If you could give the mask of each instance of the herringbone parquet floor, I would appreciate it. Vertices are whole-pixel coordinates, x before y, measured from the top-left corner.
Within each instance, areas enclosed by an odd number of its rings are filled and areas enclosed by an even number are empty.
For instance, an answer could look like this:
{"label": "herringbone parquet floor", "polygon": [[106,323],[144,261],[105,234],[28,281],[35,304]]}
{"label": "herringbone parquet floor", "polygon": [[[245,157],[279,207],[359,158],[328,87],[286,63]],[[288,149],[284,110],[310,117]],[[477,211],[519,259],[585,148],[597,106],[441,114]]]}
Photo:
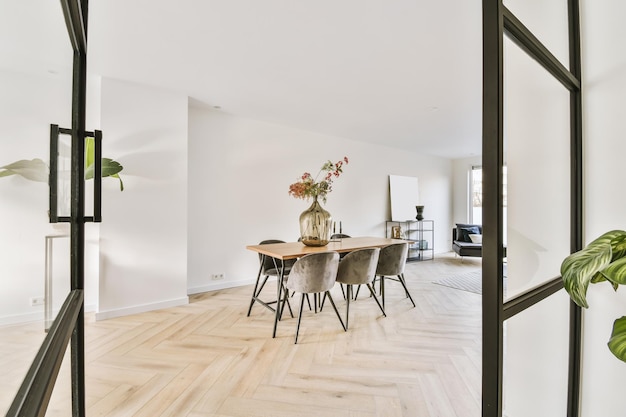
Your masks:
{"label": "herringbone parquet floor", "polygon": [[[480,415],[481,295],[432,284],[440,277],[480,268],[480,260],[455,258],[446,253],[433,261],[408,263],[405,276],[417,305],[414,309],[397,283],[386,284],[387,316],[383,318],[375,302],[362,291],[358,300],[350,305],[350,328],[344,332],[329,304],[318,315],[305,309],[298,345],[293,345],[296,320],[287,316],[279,325],[276,339],[271,337],[273,313],[257,304],[248,318],[246,314],[252,288],[248,286],[191,296],[190,305],[97,322],[88,314],[86,326],[86,380],[88,416],[265,417],[435,417],[471,417]],[[39,327],[0,329],[3,374],[0,378],[0,410],[6,410],[37,347],[19,348],[16,344],[43,337]],[[69,367],[64,363],[47,416],[69,416]],[[338,286],[332,292],[340,312],[345,315],[345,304]],[[268,283],[267,299],[274,295],[275,285]],[[300,300],[296,294],[293,306]]]}

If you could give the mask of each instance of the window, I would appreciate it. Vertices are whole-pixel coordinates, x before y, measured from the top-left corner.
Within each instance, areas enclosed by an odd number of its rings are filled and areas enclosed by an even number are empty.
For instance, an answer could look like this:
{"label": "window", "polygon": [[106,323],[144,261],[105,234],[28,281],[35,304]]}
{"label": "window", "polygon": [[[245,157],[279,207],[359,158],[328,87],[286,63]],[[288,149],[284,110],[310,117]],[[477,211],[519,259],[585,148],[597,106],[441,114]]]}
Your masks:
{"label": "window", "polygon": [[[482,166],[472,166],[470,173],[470,183],[469,222],[473,224],[482,224],[482,206],[483,196],[482,192],[483,188],[482,183]],[[503,205],[504,217],[506,220],[507,196],[507,167],[503,166]]]}
{"label": "window", "polygon": [[472,166],[470,173],[470,190],[469,213],[469,222],[473,224],[482,224],[482,166]]}

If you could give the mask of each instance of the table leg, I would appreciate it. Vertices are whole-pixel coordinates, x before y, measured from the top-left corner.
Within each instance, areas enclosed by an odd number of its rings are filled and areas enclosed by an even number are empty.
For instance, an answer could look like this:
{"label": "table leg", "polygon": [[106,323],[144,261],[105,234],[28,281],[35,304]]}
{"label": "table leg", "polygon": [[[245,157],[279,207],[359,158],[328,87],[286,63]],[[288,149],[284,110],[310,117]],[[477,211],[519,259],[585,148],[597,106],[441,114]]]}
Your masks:
{"label": "table leg", "polygon": [[279,269],[278,267],[276,271],[280,271],[277,277],[277,308],[276,306],[274,325],[272,337],[275,338],[277,329],[277,324],[280,316],[282,312],[281,303],[282,289],[283,285],[284,269],[284,261]]}
{"label": "table leg", "polygon": [[247,316],[250,316],[251,312],[253,306],[255,301],[257,300],[258,294],[261,290],[258,291],[259,283],[261,275],[262,269],[262,265],[261,263],[257,277],[251,300],[247,314]]}

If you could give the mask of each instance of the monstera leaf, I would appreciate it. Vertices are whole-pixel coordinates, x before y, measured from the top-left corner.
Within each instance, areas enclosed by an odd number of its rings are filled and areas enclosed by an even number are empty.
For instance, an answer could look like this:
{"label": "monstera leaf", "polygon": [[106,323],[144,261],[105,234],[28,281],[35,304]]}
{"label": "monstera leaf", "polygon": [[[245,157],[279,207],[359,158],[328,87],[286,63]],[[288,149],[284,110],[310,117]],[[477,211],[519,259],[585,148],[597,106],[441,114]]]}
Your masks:
{"label": "monstera leaf", "polygon": [[48,181],[48,167],[43,160],[37,158],[30,160],[20,160],[5,166],[0,167],[0,177],[3,177],[13,175],[18,175],[23,177],[28,180],[47,183]]}
{"label": "monstera leaf", "polygon": [[[590,284],[608,281],[616,291],[619,285],[626,285],[626,231],[614,230],[605,233],[593,241],[583,249],[570,255],[563,260],[561,267],[561,274],[565,288],[573,301],[578,305],[585,308],[589,307],[586,298],[587,291]],[[610,351],[619,359],[626,362],[626,316],[615,321],[612,334],[608,344]]]}

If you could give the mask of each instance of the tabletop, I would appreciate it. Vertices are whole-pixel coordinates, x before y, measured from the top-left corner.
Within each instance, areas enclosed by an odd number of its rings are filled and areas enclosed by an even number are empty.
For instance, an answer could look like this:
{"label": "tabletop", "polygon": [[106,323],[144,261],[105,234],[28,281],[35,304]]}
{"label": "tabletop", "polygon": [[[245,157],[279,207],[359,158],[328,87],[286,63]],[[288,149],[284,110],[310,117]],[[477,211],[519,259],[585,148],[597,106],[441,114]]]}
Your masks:
{"label": "tabletop", "polygon": [[306,254],[329,251],[335,251],[339,253],[349,252],[359,249],[375,247],[382,247],[397,243],[408,242],[407,240],[376,237],[352,237],[329,242],[326,246],[307,246],[300,242],[294,242],[278,243],[258,245],[249,245],[245,248],[274,258],[284,260],[298,258]]}

